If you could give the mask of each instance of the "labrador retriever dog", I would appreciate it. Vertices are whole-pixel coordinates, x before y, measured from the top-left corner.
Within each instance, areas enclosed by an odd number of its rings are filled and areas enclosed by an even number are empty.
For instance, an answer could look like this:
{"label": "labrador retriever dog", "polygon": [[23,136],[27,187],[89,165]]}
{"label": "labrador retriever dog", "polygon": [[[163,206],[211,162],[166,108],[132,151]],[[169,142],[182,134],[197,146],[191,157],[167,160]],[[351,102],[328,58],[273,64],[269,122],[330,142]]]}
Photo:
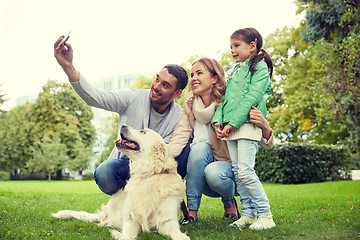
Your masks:
{"label": "labrador retriever dog", "polygon": [[[111,227],[111,234],[116,239],[134,239],[141,232],[151,232],[156,231],[161,234],[169,236],[174,240],[190,240],[188,236],[180,231],[179,219],[180,215],[180,205],[183,200],[185,190],[185,186],[180,176],[177,172],[177,163],[174,159],[169,151],[167,146],[161,136],[151,129],[137,130],[123,124],[121,131],[121,139],[116,141],[116,148],[130,158],[130,177],[125,188],[112,195],[107,205],[103,206],[99,212],[95,213],[89,213],[82,211],[77,211],[63,210],[53,214],[54,218],[65,219],[73,218],[85,221],[98,222],[100,226],[106,226]],[[117,228],[119,231],[112,228]]]}

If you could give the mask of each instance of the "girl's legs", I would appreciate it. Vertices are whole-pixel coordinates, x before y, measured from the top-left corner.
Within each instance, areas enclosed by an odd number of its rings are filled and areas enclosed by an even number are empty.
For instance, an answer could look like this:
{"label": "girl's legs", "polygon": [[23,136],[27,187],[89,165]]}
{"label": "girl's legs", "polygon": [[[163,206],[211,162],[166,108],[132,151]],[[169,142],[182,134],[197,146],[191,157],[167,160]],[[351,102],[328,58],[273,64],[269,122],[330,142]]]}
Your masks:
{"label": "girl's legs", "polygon": [[200,205],[201,199],[202,194],[205,183],[204,171],[205,167],[213,161],[213,157],[211,147],[206,143],[202,142],[198,142],[191,147],[188,159],[187,172],[187,180],[186,182],[187,186],[186,193],[187,199],[187,203],[189,210],[189,215],[195,219],[196,219],[198,210]]}
{"label": "girl's legs", "polygon": [[235,177],[238,191],[240,195],[241,207],[242,211],[242,215],[252,218],[256,218],[258,216],[271,215],[269,201],[262,185],[254,170],[255,162],[255,156],[258,149],[258,143],[259,142],[245,139],[239,139],[241,140],[227,141],[229,150],[230,156],[232,160],[233,170]]}

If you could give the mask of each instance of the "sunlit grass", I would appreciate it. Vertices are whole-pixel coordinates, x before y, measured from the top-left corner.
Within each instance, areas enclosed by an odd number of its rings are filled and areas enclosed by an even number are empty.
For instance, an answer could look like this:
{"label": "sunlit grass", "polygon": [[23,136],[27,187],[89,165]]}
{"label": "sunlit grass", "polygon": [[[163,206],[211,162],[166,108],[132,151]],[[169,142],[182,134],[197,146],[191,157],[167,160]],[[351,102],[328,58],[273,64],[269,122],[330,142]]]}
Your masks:
{"label": "sunlit grass", "polygon": [[[182,231],[187,233],[193,239],[307,239],[360,239],[360,181],[343,181],[322,183],[297,185],[263,184],[268,195],[277,227],[269,230],[255,231],[247,229],[241,230],[227,226],[230,222],[222,219],[223,209],[220,199],[203,197],[200,210],[198,223],[181,227]],[[93,212],[108,201],[109,197],[101,192],[93,181],[7,181],[0,183],[0,239],[111,239],[108,229],[99,227],[95,224],[75,220],[63,221],[52,218],[50,214],[63,209],[82,210]],[[140,234],[138,239],[169,239],[156,233]]]}

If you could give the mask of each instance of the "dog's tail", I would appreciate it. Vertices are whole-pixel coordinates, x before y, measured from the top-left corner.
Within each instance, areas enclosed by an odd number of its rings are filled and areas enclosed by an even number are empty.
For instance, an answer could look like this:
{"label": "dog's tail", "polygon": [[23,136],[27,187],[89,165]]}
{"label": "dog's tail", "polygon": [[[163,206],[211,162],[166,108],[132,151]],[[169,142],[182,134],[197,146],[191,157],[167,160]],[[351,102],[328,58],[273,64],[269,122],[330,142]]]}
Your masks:
{"label": "dog's tail", "polygon": [[68,219],[73,218],[84,221],[93,222],[98,222],[100,221],[100,217],[98,213],[90,213],[83,211],[76,211],[66,210],[62,210],[56,213],[52,213],[52,216],[59,219]]}

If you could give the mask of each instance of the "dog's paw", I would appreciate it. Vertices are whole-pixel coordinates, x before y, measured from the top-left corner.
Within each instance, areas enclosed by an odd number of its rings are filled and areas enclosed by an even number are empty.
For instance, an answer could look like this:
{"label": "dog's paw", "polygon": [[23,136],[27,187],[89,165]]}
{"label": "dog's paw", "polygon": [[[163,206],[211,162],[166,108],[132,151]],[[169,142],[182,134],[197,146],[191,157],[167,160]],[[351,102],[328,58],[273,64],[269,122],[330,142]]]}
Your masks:
{"label": "dog's paw", "polygon": [[191,240],[190,237],[183,233],[178,233],[180,234],[177,234],[173,236],[172,237],[173,240]]}
{"label": "dog's paw", "polygon": [[56,218],[61,219],[67,219],[72,218],[71,211],[69,210],[62,210],[56,213],[52,213],[51,215]]}
{"label": "dog's paw", "polygon": [[122,233],[116,230],[112,229],[111,228],[110,232],[112,236],[115,240],[131,240],[130,236],[129,238],[124,238]]}

